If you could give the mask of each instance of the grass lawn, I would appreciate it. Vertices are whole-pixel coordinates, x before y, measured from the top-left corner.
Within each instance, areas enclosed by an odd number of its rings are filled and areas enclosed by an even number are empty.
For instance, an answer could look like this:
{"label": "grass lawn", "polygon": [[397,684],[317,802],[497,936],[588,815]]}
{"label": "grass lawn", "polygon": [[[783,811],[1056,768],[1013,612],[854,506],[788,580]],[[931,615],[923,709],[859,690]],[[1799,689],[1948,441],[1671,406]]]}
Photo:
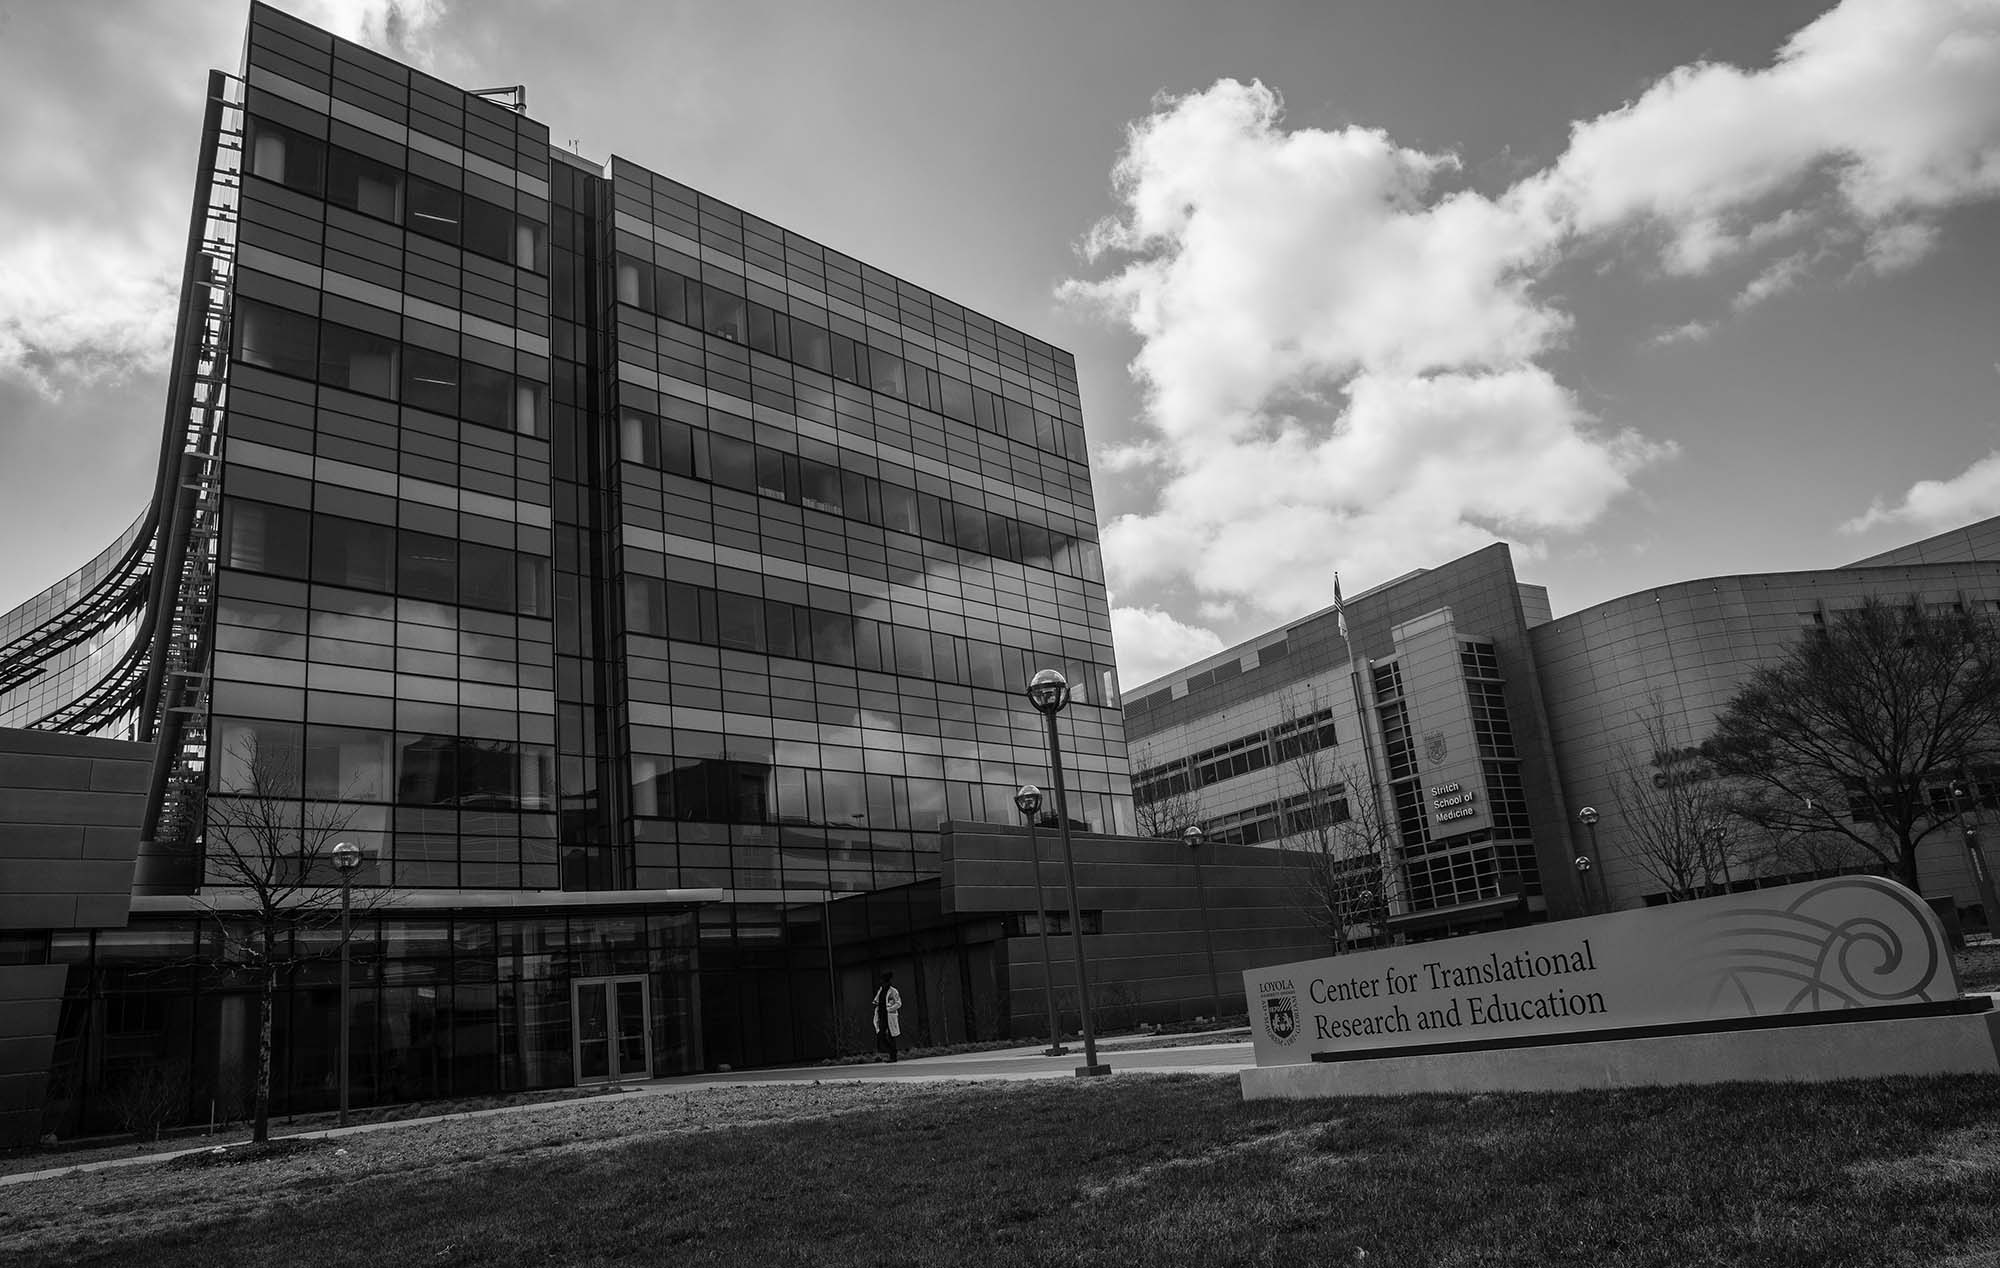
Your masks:
{"label": "grass lawn", "polygon": [[438,1127],[385,1130],[268,1162],[224,1168],[155,1166],[0,1189],[0,1260],[15,1268],[43,1265],[457,1264],[1200,1265],[1807,1265],[1990,1264],[2000,1257],[2000,1079],[1973,1077],[1540,1095],[1443,1096],[1244,1105],[1234,1078],[1118,1076],[1101,1081],[730,1089],[730,1115],[704,1109],[721,1089],[557,1106],[464,1125],[490,1134],[476,1147]]}

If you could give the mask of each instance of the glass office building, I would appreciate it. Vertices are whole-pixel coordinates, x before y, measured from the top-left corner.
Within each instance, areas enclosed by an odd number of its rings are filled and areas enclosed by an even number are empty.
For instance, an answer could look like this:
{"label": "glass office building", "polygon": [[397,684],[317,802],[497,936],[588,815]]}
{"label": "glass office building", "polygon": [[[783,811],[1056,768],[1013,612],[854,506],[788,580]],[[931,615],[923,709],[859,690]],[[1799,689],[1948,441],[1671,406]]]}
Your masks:
{"label": "glass office building", "polygon": [[[1130,791],[1074,360],[1062,350],[619,157],[603,168],[550,148],[547,128],[505,102],[463,91],[255,4],[241,77],[214,76],[150,548],[147,618],[122,617],[140,666],[121,680],[126,711],[97,729],[153,741],[161,753],[129,929],[54,935],[15,954],[79,964],[63,1026],[70,1094],[104,1083],[119,1062],[182,1060],[212,1087],[237,1077],[247,1041],[244,984],[207,952],[221,876],[195,870],[202,821],[275,787],[302,824],[331,813],[370,860],[361,882],[394,895],[360,920],[354,1011],[358,1099],[458,1093],[821,1057],[864,1020],[867,981],[883,966],[941,982],[917,1004],[947,1034],[978,1029],[967,974],[924,966],[977,963],[981,938],[937,910],[940,824],[1012,819],[1016,785],[1045,780],[1042,724],[1021,693],[1034,670],[1059,667],[1074,687],[1064,719],[1072,817],[1103,831],[1130,831]],[[303,954],[280,1000],[281,1104],[317,1105],[329,1091],[338,1015],[331,966]]]}

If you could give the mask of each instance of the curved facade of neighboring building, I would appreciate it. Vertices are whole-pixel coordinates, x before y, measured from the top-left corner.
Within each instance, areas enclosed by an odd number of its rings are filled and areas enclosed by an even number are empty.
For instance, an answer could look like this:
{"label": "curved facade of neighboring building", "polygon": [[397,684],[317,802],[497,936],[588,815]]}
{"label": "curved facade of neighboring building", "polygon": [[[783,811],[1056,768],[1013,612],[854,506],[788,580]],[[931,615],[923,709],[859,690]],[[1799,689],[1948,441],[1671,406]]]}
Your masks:
{"label": "curved facade of neighboring building", "polygon": [[[0,616],[0,728],[58,729],[129,739],[134,726],[138,687],[134,646],[143,621],[143,608],[151,573],[151,542],[154,520],[150,511],[133,522],[119,537],[82,567]],[[88,707],[89,698],[100,689],[107,697],[97,709]]]}
{"label": "curved facade of neighboring building", "polygon": [[[1784,656],[1802,635],[1871,597],[2000,617],[2000,517],[1937,535],[1838,569],[1709,577],[1647,590],[1553,619],[1543,589],[1517,582],[1504,544],[1388,582],[1345,602],[1351,657],[1336,608],[1315,613],[1130,691],[1124,698],[1137,810],[1145,829],[1178,836],[1183,823],[1199,823],[1212,842],[1310,848],[1296,726],[1312,715],[1334,794],[1349,802],[1372,778],[1398,819],[1384,923],[1392,936],[1466,932],[1510,919],[1562,918],[1715,888],[1881,865],[1853,841],[1759,839],[1703,799],[1711,778],[1698,750],[1733,695],[1755,670]],[[1981,899],[1959,832],[1937,831],[1920,847],[1921,890],[1971,908]],[[1639,824],[1662,813],[1698,816],[1697,857],[1664,867]],[[1968,771],[1981,806],[2000,809],[2000,772]],[[1421,651],[1442,630],[1459,653],[1456,663]],[[1577,819],[1586,806],[1598,812],[1594,833]]]}
{"label": "curved facade of neighboring building", "polygon": [[[1590,851],[1593,839],[1574,817],[1586,805],[1599,811],[1595,840],[1603,895],[1614,906],[1636,906],[1666,889],[1628,822],[1644,812],[1645,794],[1633,787],[1635,773],[1651,784],[1708,778],[1695,749],[1710,732],[1735,691],[1755,669],[1783,657],[1805,631],[1822,627],[1838,612],[1873,598],[2000,615],[2000,517],[1955,530],[1841,568],[1703,578],[1627,595],[1539,625],[1529,635],[1548,716],[1569,830],[1578,853]],[[1788,857],[1780,843],[1750,840],[1741,828],[1722,828],[1710,884],[1742,881],[1746,874],[1814,870],[1837,860]],[[1977,887],[1956,832],[1940,832],[1920,847],[1919,868],[1925,894],[1951,894],[1961,907],[1979,902]]]}

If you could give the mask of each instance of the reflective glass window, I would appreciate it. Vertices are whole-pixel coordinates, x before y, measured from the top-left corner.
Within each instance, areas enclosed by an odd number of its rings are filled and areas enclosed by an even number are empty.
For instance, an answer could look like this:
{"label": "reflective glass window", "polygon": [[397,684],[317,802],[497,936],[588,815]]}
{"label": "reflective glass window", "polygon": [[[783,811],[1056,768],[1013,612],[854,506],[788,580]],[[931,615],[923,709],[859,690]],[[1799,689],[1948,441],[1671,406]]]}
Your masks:
{"label": "reflective glass window", "polygon": [[743,297],[734,295],[713,286],[706,286],[704,303],[705,327],[710,333],[735,342],[743,342],[745,337],[745,301]]}
{"label": "reflective glass window", "polygon": [[627,574],[623,579],[625,591],[625,618],[627,631],[652,636],[663,636],[668,633],[666,613],[666,583],[656,578]]}
{"label": "reflective glass window", "polygon": [[461,414],[467,421],[503,430],[512,429],[515,400],[514,377],[505,371],[466,360],[462,367],[461,396]]}
{"label": "reflective glass window", "polygon": [[325,322],[322,327],[320,341],[320,382],[373,396],[394,397],[398,381],[399,342],[382,335]]}
{"label": "reflective glass window", "polygon": [[253,793],[279,797],[296,797],[299,793],[303,746],[300,726],[297,722],[218,717],[211,722],[210,787],[218,792]]}
{"label": "reflective glass window", "polygon": [[635,306],[651,312],[654,307],[653,271],[651,266],[621,253],[617,258],[616,277],[616,297],[618,302]]}
{"label": "reflective glass window", "polygon": [[459,192],[419,177],[412,176],[408,178],[407,209],[407,227],[432,238],[452,243],[460,242],[461,198]]}
{"label": "reflective glass window", "polygon": [[693,477],[696,473],[694,454],[694,431],[686,423],[673,419],[662,419],[659,423],[659,444],[658,465],[662,470],[686,477]]}
{"label": "reflective glass window", "polygon": [[398,593],[410,597],[445,603],[457,603],[457,542],[450,538],[405,529],[398,536]]}
{"label": "reflective glass window", "polygon": [[463,199],[463,245],[466,249],[503,262],[513,260],[515,219],[513,211],[477,197],[468,196]]}
{"label": "reflective glass window", "polygon": [[794,316],[790,320],[794,360],[801,364],[822,372],[830,372],[832,368],[830,337],[826,330]]}
{"label": "reflective glass window", "polygon": [[449,735],[403,733],[398,736],[396,744],[397,782],[396,801],[406,805],[452,805],[457,795],[457,739]]}
{"label": "reflective glass window", "polygon": [[392,784],[393,767],[390,755],[393,736],[385,731],[315,725],[307,729],[305,761],[305,791],[307,797],[348,801],[387,801]]}
{"label": "reflective glass window", "polygon": [[460,361],[457,357],[419,347],[405,347],[402,354],[402,402],[413,407],[441,414],[457,416],[459,404]]}
{"label": "reflective glass window", "polygon": [[367,215],[397,223],[402,222],[404,173],[399,169],[364,155],[336,147],[330,155],[327,197],[329,201]]}
{"label": "reflective glass window", "polygon": [[316,582],[359,589],[387,591],[392,589],[395,566],[395,531],[389,526],[323,515],[314,518],[313,526],[312,577]]}
{"label": "reflective glass window", "polygon": [[255,300],[243,299],[237,305],[235,317],[236,358],[242,362],[300,378],[312,378],[317,364],[318,322],[314,317]]}
{"label": "reflective glass window", "polygon": [[516,609],[521,615],[544,617],[551,615],[549,560],[537,556],[522,554],[516,556]]}
{"label": "reflective glass window", "polygon": [[719,642],[724,646],[753,651],[763,651],[763,604],[760,598],[724,591],[716,595]]}
{"label": "reflective glass window", "polygon": [[296,190],[317,196],[322,190],[326,146],[324,142],[287,127],[251,115],[248,119],[247,162],[251,175],[276,182]]}
{"label": "reflective glass window", "polygon": [[714,483],[752,493],[756,491],[754,448],[749,442],[718,434],[710,434],[709,447],[712,466],[712,479]]}
{"label": "reflective glass window", "polygon": [[515,603],[516,560],[513,551],[473,542],[459,544],[459,601],[462,605],[501,611],[514,611]]}
{"label": "reflective glass window", "polygon": [[308,543],[310,539],[310,515],[302,509],[230,498],[225,504],[223,555],[224,566],[303,580],[308,574]]}
{"label": "reflective glass window", "polygon": [[517,217],[514,227],[514,254],[513,261],[516,267],[538,273],[548,273],[547,229],[542,224],[526,217]]}

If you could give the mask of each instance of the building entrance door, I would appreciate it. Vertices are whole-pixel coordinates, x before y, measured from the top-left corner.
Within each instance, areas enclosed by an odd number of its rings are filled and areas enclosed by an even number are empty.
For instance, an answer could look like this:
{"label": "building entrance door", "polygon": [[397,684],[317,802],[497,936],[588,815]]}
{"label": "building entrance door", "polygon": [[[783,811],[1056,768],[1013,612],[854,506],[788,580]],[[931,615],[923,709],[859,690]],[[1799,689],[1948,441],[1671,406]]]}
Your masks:
{"label": "building entrance door", "polygon": [[572,983],[572,1001],[576,1080],[579,1085],[650,1078],[651,1074],[649,1049],[650,1011],[648,984],[644,976],[578,979]]}

